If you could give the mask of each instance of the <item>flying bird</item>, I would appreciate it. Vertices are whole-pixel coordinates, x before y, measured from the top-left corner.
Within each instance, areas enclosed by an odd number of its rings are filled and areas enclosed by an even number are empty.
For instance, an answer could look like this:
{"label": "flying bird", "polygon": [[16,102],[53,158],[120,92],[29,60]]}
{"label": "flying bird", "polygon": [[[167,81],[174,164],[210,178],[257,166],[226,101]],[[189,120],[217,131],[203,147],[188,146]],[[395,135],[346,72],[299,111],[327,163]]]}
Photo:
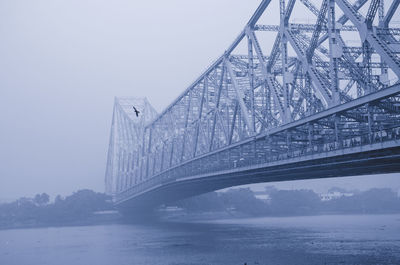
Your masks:
{"label": "flying bird", "polygon": [[140,112],[141,111],[139,111],[134,107],[136,106],[133,106],[134,112],[135,110],[136,117],[138,117]]}

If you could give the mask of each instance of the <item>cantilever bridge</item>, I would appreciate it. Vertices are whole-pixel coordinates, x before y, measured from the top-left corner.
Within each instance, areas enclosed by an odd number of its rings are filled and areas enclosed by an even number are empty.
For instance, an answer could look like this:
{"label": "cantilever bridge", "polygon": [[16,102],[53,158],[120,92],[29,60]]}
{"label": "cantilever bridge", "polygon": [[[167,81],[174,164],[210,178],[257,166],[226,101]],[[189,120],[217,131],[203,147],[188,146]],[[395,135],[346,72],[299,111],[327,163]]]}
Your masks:
{"label": "cantilever bridge", "polygon": [[[219,58],[164,111],[159,115],[145,99],[115,98],[106,174],[106,191],[114,196],[115,203],[125,209],[146,208],[170,201],[210,191],[237,185],[264,182],[396,172],[400,171],[400,28],[393,27],[392,17],[396,15],[400,0],[389,1],[377,0],[326,0],[312,2],[308,0],[280,0],[277,8],[272,8],[269,0],[264,0],[226,52]],[[305,11],[314,17],[314,23],[296,24],[296,13],[303,16]],[[274,24],[260,24],[268,15],[279,12],[281,18]],[[133,111],[133,104],[141,113],[137,118]]]}

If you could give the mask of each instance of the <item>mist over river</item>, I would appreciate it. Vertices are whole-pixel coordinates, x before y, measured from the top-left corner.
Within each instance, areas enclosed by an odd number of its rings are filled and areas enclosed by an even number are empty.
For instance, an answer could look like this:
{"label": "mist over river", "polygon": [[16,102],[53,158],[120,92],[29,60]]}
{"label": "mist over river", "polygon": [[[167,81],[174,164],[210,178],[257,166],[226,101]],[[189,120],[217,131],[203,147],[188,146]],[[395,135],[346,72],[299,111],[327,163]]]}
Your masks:
{"label": "mist over river", "polygon": [[0,265],[46,265],[89,265],[171,264],[175,265],[182,264],[270,264],[400,264],[400,214],[395,215],[335,215],[296,217],[277,217],[219,220],[198,222],[154,222],[143,224],[119,224],[96,226],[55,227],[43,228],[0,230]]}

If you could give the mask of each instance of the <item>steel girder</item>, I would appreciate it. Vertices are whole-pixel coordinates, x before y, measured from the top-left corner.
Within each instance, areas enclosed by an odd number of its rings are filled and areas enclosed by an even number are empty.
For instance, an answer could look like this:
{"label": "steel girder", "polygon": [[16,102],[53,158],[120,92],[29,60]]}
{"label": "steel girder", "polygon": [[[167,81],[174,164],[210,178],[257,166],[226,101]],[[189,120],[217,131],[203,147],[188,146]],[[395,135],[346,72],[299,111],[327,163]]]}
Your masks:
{"label": "steel girder", "polygon": [[[240,167],[244,165],[284,159],[314,153],[318,153],[364,145],[394,139],[399,133],[400,102],[398,97],[400,72],[398,52],[400,29],[391,27],[389,23],[398,6],[398,0],[391,4],[386,14],[377,5],[379,1],[370,1],[366,19],[357,11],[369,2],[361,0],[350,3],[346,0],[323,0],[320,9],[307,0],[285,2],[280,0],[280,20],[278,25],[264,25],[256,23],[268,10],[269,1],[264,0],[236,39],[223,55],[219,58],[160,115],[155,116],[155,112],[149,105],[144,112],[146,116],[139,125],[120,99],[115,102],[106,175],[107,192],[115,194],[122,194],[127,191],[150,185],[161,185],[164,179],[199,174],[206,171]],[[299,4],[304,4],[316,17],[316,24],[301,24],[291,21]],[[275,41],[270,49],[262,35],[276,32]],[[339,7],[343,15],[336,19],[335,11]],[[378,23],[373,20],[378,9],[380,16]],[[358,42],[347,45],[355,37]],[[240,50],[240,44],[247,49]]]}

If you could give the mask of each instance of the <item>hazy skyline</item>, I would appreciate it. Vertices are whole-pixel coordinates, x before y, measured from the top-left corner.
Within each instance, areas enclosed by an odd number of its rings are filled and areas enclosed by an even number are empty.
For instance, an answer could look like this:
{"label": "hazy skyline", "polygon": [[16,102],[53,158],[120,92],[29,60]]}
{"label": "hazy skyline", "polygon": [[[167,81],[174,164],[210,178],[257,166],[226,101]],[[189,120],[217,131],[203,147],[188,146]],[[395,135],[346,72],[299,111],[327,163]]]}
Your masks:
{"label": "hazy skyline", "polygon": [[[57,194],[65,195],[82,188],[89,188],[98,191],[104,191],[104,176],[114,96],[147,97],[149,101],[159,112],[167,106],[221,54],[236,37],[259,4],[259,0],[241,1],[237,0],[201,1],[187,1],[181,0],[152,2],[120,0],[115,1],[97,0],[80,1],[76,0],[64,1],[59,0],[17,1],[0,1],[0,33],[2,37],[0,44],[0,118],[1,122],[0,141],[0,199],[12,199],[23,196],[32,196],[37,193],[46,192],[53,196]],[[376,177],[365,177],[359,185],[399,187],[398,174],[383,177],[384,183]],[[320,186],[322,182],[315,181],[307,183],[312,189]],[[347,185],[349,178],[338,182]],[[277,186],[293,185],[282,183]]]}
{"label": "hazy skyline", "polygon": [[[39,192],[67,194],[82,188],[91,188],[100,191],[104,190],[104,176],[114,96],[146,97],[159,112],[174,100],[214,59],[218,57],[236,36],[259,4],[259,0],[245,1],[185,1],[181,0],[152,2],[120,0],[114,1],[57,1],[43,0],[39,1],[0,1],[0,85],[1,89],[0,106],[1,131],[0,136],[0,198],[13,198],[21,196],[31,196]],[[219,16],[228,4],[234,4],[230,16]]]}

